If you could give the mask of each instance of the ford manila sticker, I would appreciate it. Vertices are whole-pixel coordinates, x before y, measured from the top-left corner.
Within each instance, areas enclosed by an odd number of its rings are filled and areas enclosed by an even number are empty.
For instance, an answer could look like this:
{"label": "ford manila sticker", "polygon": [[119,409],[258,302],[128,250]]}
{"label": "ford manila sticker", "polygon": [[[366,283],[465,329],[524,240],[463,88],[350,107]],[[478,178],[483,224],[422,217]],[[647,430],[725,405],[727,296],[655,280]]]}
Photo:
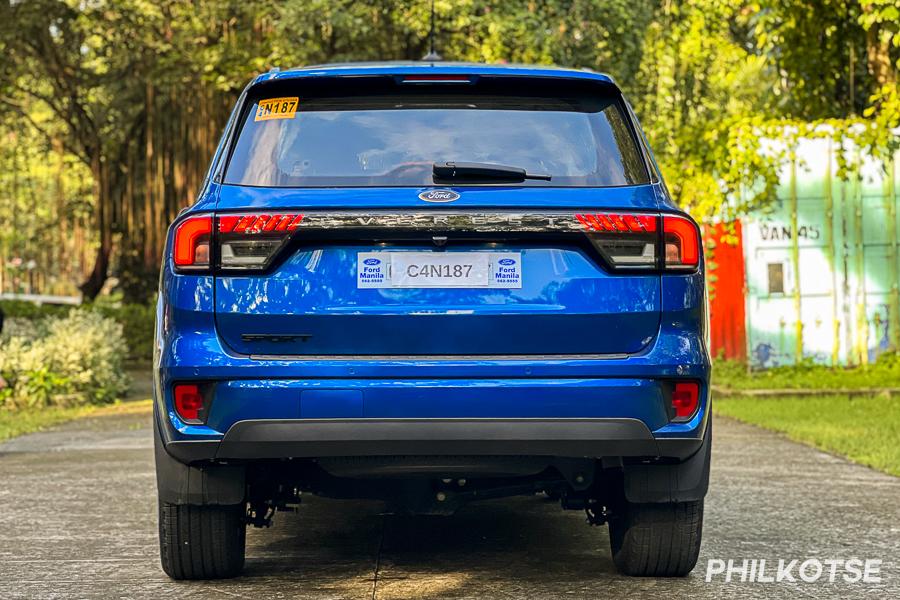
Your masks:
{"label": "ford manila sticker", "polygon": [[446,202],[451,202],[457,200],[460,196],[459,194],[451,190],[443,189],[436,189],[432,190],[427,190],[417,195],[422,200],[428,202],[435,202],[439,203]]}

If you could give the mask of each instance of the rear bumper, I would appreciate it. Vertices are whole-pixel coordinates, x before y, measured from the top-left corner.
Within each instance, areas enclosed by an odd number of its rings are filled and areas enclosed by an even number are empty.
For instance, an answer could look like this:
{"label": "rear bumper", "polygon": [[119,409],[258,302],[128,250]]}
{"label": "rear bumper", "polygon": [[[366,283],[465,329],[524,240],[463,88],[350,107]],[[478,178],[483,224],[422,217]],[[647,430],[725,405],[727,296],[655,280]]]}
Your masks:
{"label": "rear bumper", "polygon": [[158,492],[163,501],[179,504],[235,504],[246,500],[246,484],[250,461],[257,459],[292,457],[423,455],[441,461],[434,455],[493,456],[503,455],[545,456],[566,460],[573,457],[639,457],[643,458],[666,457],[669,461],[635,460],[622,463],[624,494],[630,502],[680,502],[703,499],[708,488],[711,444],[711,422],[706,419],[702,437],[656,439],[642,422],[632,419],[467,419],[419,420],[379,419],[375,420],[333,420],[243,421],[235,424],[220,441],[163,441],[156,427],[155,446]]}
{"label": "rear bumper", "polygon": [[165,444],[168,453],[184,463],[214,460],[247,460],[285,458],[314,458],[344,456],[385,456],[408,455],[444,456],[465,455],[476,456],[629,457],[671,458],[684,461],[702,446],[702,437],[656,438],[641,420],[626,418],[566,419],[329,419],[245,420],[234,423],[220,440],[172,441]]}

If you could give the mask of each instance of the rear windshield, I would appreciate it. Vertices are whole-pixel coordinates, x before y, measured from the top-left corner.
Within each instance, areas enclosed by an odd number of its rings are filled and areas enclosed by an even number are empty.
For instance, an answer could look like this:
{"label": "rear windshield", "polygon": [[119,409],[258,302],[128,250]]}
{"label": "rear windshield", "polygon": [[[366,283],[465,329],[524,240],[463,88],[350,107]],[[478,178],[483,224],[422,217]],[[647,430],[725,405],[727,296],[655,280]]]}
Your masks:
{"label": "rear windshield", "polygon": [[552,176],[550,181],[528,181],[516,185],[582,187],[608,187],[648,183],[648,174],[617,96],[597,88],[587,91],[562,85],[545,92],[530,92],[522,87],[479,84],[470,86],[387,86],[363,88],[354,95],[347,90],[308,86],[266,88],[250,100],[223,180],[227,184],[272,187],[397,186],[434,186],[432,164],[449,161],[500,164]]}

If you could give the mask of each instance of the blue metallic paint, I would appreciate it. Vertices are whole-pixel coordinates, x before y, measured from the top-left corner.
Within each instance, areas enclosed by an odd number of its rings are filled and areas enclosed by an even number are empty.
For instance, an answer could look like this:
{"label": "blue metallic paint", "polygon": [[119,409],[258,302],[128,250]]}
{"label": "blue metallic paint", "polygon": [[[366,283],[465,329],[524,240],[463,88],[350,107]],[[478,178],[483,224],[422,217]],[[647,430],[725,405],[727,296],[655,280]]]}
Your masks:
{"label": "blue metallic paint", "polygon": [[[626,356],[569,355],[550,357],[457,356],[429,357],[376,356],[353,358],[325,356],[251,358],[226,344],[216,329],[216,297],[226,284],[240,300],[232,309],[245,314],[253,311],[246,302],[259,295],[263,282],[234,277],[218,281],[211,276],[176,274],[171,265],[171,229],[162,269],[157,321],[154,388],[165,441],[219,439],[231,424],[244,419],[365,416],[406,417],[633,417],[644,421],[657,437],[702,437],[708,418],[709,359],[704,337],[705,291],[702,267],[698,272],[649,278],[657,283],[627,288],[637,278],[623,277],[617,293],[631,303],[623,303],[623,311],[653,307],[657,324],[652,340]],[[426,188],[272,189],[224,186],[209,180],[188,213],[266,208],[395,208],[428,206],[416,196]],[[605,189],[529,187],[453,187],[461,196],[453,208],[612,208],[680,213],[661,184]],[[588,79],[614,86],[612,79],[600,74],[560,69],[450,64],[350,65],[339,67],[313,67],[258,76],[253,85],[284,78],[432,73],[459,73]],[[218,382],[208,426],[187,425],[179,420],[172,407],[170,391],[174,381],[203,380]],[[687,423],[668,423],[658,381],[680,378],[701,380],[701,408]],[[544,289],[504,291],[503,307],[534,310],[537,304],[575,311],[586,308],[561,302]],[[444,310],[450,300],[446,289],[419,297],[417,306]],[[407,305],[370,306],[362,312],[402,312]],[[493,307],[477,294],[471,299],[473,309],[489,313]],[[309,291],[307,309],[321,303],[325,288]],[[337,279],[331,285],[353,296],[352,284]],[[224,154],[220,146],[210,171],[212,178]],[[585,276],[612,280],[613,276],[596,271]],[[609,310],[596,305],[596,315]],[[302,252],[291,259],[302,262]]]}
{"label": "blue metallic paint", "polygon": [[[376,246],[336,246],[296,252],[272,274],[247,276],[216,277],[217,321],[226,344],[240,354],[533,354],[638,352],[652,341],[659,327],[660,285],[658,276],[608,274],[579,249],[527,248],[505,244],[501,250],[522,253],[523,285],[522,289],[357,289],[357,253],[384,250]],[[313,337],[291,342],[244,342],[239,335],[249,332],[266,335],[300,331]],[[491,251],[497,248],[467,245],[451,248],[447,252]],[[434,246],[394,249],[432,251]]]}

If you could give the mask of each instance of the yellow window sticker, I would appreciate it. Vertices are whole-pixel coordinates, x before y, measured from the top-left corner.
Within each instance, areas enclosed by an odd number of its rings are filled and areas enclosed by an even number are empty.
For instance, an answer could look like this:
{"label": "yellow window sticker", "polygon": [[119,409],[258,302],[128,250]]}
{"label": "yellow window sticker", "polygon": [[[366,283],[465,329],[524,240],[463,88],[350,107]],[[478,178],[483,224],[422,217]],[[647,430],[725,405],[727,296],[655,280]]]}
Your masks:
{"label": "yellow window sticker", "polygon": [[299,102],[299,97],[283,97],[279,98],[272,98],[259,101],[254,121],[261,121],[277,119],[291,119],[295,118],[296,113]]}

